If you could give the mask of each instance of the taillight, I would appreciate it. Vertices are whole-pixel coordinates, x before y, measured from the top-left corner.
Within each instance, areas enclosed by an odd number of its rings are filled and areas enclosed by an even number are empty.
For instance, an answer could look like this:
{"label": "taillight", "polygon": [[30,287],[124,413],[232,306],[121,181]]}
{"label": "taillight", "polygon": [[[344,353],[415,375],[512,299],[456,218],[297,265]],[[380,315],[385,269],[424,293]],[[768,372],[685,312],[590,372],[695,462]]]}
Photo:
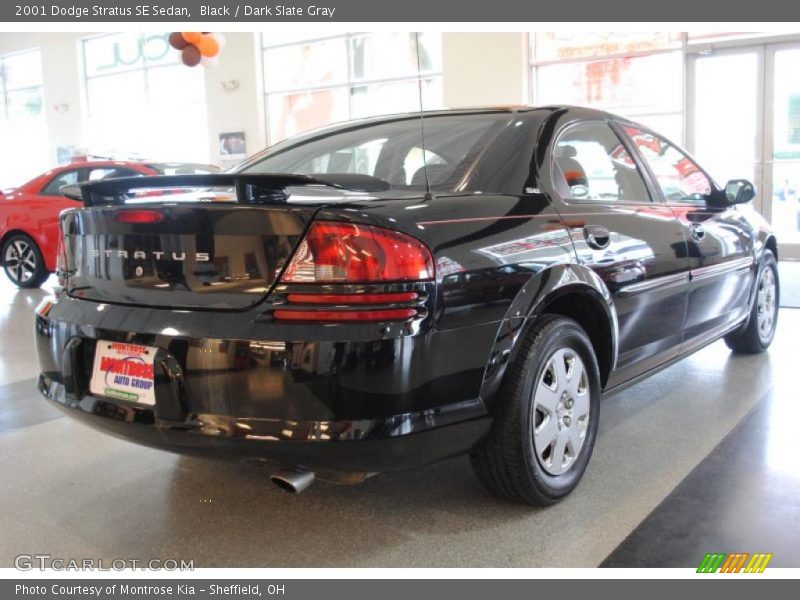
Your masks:
{"label": "taillight", "polygon": [[304,293],[291,293],[286,296],[289,303],[310,304],[349,305],[378,304],[411,302],[418,299],[419,295],[415,292],[401,292],[399,293],[350,294],[326,294]]}
{"label": "taillight", "polygon": [[334,283],[391,282],[431,280],[434,276],[433,260],[430,251],[422,242],[410,236],[384,228],[374,226],[348,223],[318,221],[312,224],[282,276],[283,283]]}
{"label": "taillight", "polygon": [[161,212],[152,210],[137,210],[125,210],[114,213],[113,218],[117,222],[134,224],[141,223],[157,223],[163,221],[163,215]]}
{"label": "taillight", "polygon": [[56,273],[59,287],[64,288],[67,286],[70,267],[66,252],[66,248],[63,230],[63,226],[59,222],[59,234],[57,250],[56,269]]}
{"label": "taillight", "polygon": [[[425,303],[429,295],[421,286],[417,292],[408,290],[409,282],[418,283],[434,279],[433,258],[427,247],[417,239],[402,233],[376,226],[337,222],[318,221],[312,224],[282,276],[281,283],[289,284],[284,303],[273,311],[275,321],[307,322],[406,321],[426,314]],[[377,289],[337,288],[336,284],[360,284],[389,284]],[[301,284],[326,284],[326,289],[322,289]]]}
{"label": "taillight", "polygon": [[366,310],[341,311],[331,310],[274,310],[273,317],[277,320],[299,321],[336,322],[383,321],[407,320],[417,315],[417,310],[413,308],[400,308],[396,309]]}

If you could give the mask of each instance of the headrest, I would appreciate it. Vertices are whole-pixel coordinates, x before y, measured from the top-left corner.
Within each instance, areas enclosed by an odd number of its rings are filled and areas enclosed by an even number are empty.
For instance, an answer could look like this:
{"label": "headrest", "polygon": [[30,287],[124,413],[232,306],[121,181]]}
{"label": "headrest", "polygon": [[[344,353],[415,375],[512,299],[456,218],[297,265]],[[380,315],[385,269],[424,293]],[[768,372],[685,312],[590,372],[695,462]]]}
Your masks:
{"label": "headrest", "polygon": [[[439,164],[427,165],[427,174],[430,186],[440,184],[446,181],[452,170],[451,165]],[[425,167],[421,167],[413,175],[410,185],[417,186],[421,186],[425,185],[425,178],[426,172]]]}
{"label": "headrest", "polygon": [[577,151],[575,147],[570,145],[559,145],[556,149],[556,158],[573,158],[577,155]]}

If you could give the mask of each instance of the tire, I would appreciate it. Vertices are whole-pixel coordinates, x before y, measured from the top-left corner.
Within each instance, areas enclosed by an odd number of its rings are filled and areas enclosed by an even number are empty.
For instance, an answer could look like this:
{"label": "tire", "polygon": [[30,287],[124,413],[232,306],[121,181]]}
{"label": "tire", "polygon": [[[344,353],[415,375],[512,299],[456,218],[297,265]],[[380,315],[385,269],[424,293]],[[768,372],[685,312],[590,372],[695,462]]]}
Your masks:
{"label": "tire", "polygon": [[36,243],[29,236],[22,234],[13,234],[3,244],[1,252],[3,266],[7,276],[12,283],[20,288],[37,288],[48,278],[50,274],[45,265],[43,257]]}
{"label": "tire", "polygon": [[734,353],[753,354],[764,352],[770,345],[774,337],[777,321],[779,306],[779,281],[777,263],[773,254],[770,250],[765,250],[758,273],[756,296],[753,303],[747,324],[744,328],[725,336],[725,343]]}
{"label": "tire", "polygon": [[[489,436],[469,454],[473,469],[484,486],[494,493],[510,500],[537,506],[552,505],[565,497],[577,486],[589,462],[597,433],[601,392],[600,375],[594,350],[586,333],[574,320],[554,315],[544,315],[533,326],[524,339],[518,356],[509,366],[498,394],[498,402]],[[585,375],[574,382],[565,378],[579,363]],[[558,461],[558,445],[565,435],[567,441],[562,460]],[[565,367],[560,378],[554,370],[559,364],[568,365],[572,359],[572,367]],[[562,395],[564,385],[570,385],[566,396]],[[573,448],[582,439],[576,454]],[[549,445],[551,434],[556,436]],[[585,408],[588,414],[581,415]]]}

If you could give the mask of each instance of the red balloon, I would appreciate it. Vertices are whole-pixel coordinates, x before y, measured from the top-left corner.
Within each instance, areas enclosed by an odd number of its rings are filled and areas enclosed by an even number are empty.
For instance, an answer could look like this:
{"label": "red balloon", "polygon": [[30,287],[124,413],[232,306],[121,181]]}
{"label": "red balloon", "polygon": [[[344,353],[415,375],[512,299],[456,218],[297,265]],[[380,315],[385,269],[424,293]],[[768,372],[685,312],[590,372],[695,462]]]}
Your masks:
{"label": "red balloon", "polygon": [[201,62],[202,56],[200,52],[195,45],[187,45],[182,51],[181,56],[182,62],[187,66],[192,67],[197,66]]}
{"label": "red balloon", "polygon": [[171,47],[177,50],[181,50],[185,48],[188,44],[180,32],[172,32],[169,36],[168,41]]}

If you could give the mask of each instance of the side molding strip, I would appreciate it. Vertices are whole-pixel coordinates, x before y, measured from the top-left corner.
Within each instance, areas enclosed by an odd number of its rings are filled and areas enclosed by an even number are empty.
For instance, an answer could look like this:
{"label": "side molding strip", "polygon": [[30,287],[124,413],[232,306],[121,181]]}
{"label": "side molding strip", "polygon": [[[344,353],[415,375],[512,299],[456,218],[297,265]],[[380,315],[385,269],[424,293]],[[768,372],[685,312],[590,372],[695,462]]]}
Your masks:
{"label": "side molding strip", "polygon": [[642,292],[659,288],[688,283],[689,279],[689,272],[681,272],[681,273],[666,275],[627,285],[620,289],[619,294],[625,296],[633,295]]}
{"label": "side molding strip", "polygon": [[754,261],[752,256],[698,268],[691,270],[691,280],[701,280],[717,276],[729,272],[748,269],[753,265]]}

